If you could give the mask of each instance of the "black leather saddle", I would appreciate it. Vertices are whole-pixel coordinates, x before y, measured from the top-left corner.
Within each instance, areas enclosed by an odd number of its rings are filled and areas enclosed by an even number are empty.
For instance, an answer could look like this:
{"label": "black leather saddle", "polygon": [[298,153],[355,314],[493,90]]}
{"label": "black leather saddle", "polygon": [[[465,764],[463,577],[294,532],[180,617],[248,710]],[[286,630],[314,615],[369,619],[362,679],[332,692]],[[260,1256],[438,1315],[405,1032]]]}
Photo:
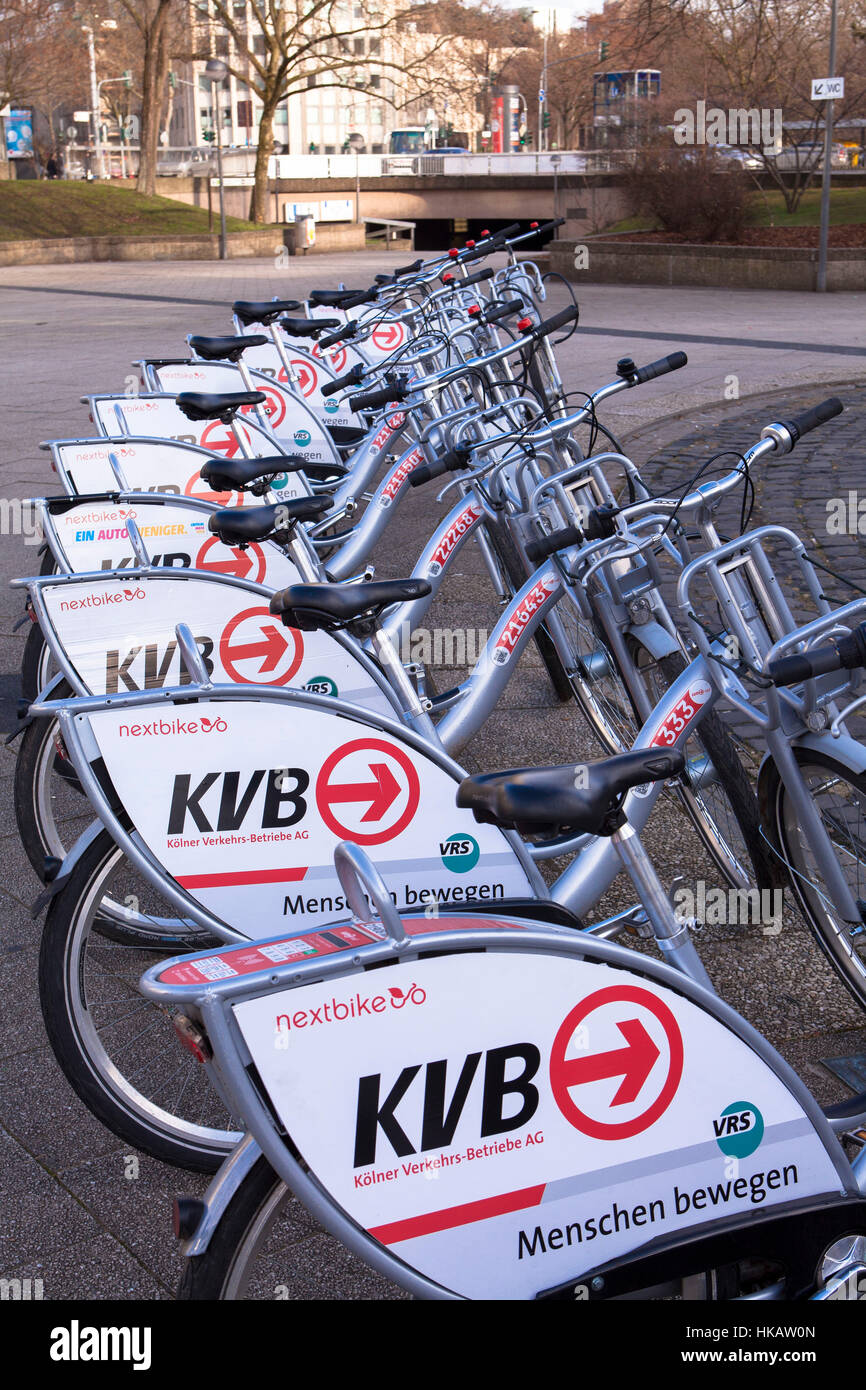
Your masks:
{"label": "black leather saddle", "polygon": [[579,833],[610,834],[622,824],[621,805],[628,789],[679,775],[686,763],[680,750],[647,749],[625,753],[590,763],[506,771],[469,777],[458,788],[456,805],[472,810],[477,821],[490,823],[528,835],[551,836]]}
{"label": "black leather saddle", "polygon": [[284,625],[307,631],[322,629],[328,631],[346,627],[360,621],[367,629],[384,610],[396,603],[411,601],[428,595],[432,589],[427,580],[406,579],[347,584],[343,583],[296,584],[274,594],[270,601],[270,613],[280,616]]}
{"label": "black leather saddle", "polygon": [[318,520],[331,506],[330,498],[306,497],[263,506],[222,509],[211,514],[208,520],[208,529],[219,537],[224,544],[243,547],[253,542],[265,540],[283,531],[289,532],[300,522]]}

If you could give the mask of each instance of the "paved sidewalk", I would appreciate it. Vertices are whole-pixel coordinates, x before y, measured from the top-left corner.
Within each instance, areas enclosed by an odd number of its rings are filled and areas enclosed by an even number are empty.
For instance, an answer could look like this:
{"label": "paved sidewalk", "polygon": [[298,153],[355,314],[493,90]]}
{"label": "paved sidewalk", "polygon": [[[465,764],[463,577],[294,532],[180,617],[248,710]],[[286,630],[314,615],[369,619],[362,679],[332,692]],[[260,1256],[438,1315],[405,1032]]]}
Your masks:
{"label": "paved sidewalk", "polygon": [[[862,295],[827,296],[652,288],[586,287],[581,290],[581,329],[558,352],[567,384],[589,390],[610,379],[617,359],[628,353],[640,364],[686,346],[690,368],[617,398],[601,417],[626,440],[637,461],[657,460],[646,473],[665,490],[687,480],[712,451],[752,443],[765,423],[813,404],[837,384],[847,414],[759,479],[756,518],[785,522],[813,537],[826,562],[866,584],[863,537],[830,538],[826,531],[826,500],[866,486],[866,321]],[[0,972],[0,1277],[42,1278],[46,1299],[171,1298],[180,1266],[169,1225],[171,1196],[203,1191],[204,1180],[133,1154],[87,1114],[54,1062],[40,1020],[37,986],[39,925],[29,915],[38,886],[18,841],[12,805],[13,744],[0,761],[0,904],[4,920]],[[183,352],[185,333],[226,331],[226,307],[234,297],[294,296],[340,280],[362,287],[389,261],[366,251],[349,257],[298,258],[279,271],[266,261],[22,268],[0,270],[0,325],[6,389],[0,495],[9,499],[55,490],[41,439],[91,433],[79,396],[122,386],[134,357]],[[797,917],[789,909],[780,938],[734,929],[707,930],[700,950],[722,995],[766,1033],[824,1102],[848,1094],[821,1064],[822,1058],[866,1051],[864,1016],[835,980]],[[598,756],[573,707],[555,704],[543,671],[529,652],[496,717],[475,739],[464,760],[474,770]],[[389,1288],[336,1246],[298,1208],[295,1240],[286,1258],[285,1280],[296,1298],[386,1297]],[[431,627],[492,626],[496,613],[477,551],[467,547],[458,572],[430,616]],[[432,489],[411,495],[377,564],[381,576],[409,573],[437,508]],[[659,815],[646,839],[662,877],[714,878],[693,833]],[[24,633],[12,631],[21,612],[20,593],[0,588],[0,725],[13,729]],[[35,571],[39,558],[21,536],[4,536],[2,570],[5,579]],[[609,910],[633,896],[617,883],[603,905]],[[550,291],[551,313],[568,302],[562,285]]]}

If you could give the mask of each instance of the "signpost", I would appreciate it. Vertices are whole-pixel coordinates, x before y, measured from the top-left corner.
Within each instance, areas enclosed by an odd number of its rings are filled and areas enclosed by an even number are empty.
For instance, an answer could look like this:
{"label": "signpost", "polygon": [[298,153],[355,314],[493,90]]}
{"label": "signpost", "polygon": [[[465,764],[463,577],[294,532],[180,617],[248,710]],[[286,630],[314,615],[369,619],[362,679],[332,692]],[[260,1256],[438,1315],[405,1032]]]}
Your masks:
{"label": "signpost", "polygon": [[[822,174],[821,215],[819,241],[819,255],[816,288],[816,292],[827,292],[827,261],[829,230],[829,210],[831,179],[831,160],[834,95],[844,95],[844,80],[834,78],[812,80],[812,100],[826,100],[825,115],[824,163]],[[834,74],[836,61],[837,0],[832,0],[829,54],[829,71]],[[823,91],[833,86],[834,91],[826,90],[826,95],[816,92],[816,87]],[[841,82],[841,90],[835,90]]]}

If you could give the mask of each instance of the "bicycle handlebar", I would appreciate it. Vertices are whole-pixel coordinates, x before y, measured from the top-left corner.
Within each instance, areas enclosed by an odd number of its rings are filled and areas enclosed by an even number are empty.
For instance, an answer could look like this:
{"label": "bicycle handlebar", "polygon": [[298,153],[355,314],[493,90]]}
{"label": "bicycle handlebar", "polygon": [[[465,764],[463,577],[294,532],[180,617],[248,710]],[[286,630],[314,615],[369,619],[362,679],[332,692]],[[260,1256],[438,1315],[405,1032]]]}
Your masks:
{"label": "bicycle handlebar", "polygon": [[344,310],[364,304],[378,301],[379,295],[379,288],[375,286],[363,291],[359,291],[344,299],[339,307]]}
{"label": "bicycle handlebar", "polygon": [[794,444],[804,435],[842,413],[844,408],[839,398],[833,397],[827,399],[790,420],[780,422],[789,433]]}
{"label": "bicycle handlebar", "polygon": [[419,487],[446,473],[463,470],[470,466],[469,459],[470,450],[465,447],[459,447],[448,451],[437,459],[431,464],[424,464],[412,471],[408,480],[411,487]]}
{"label": "bicycle handlebar", "polygon": [[617,366],[617,374],[628,381],[632,385],[641,384],[684,367],[688,361],[686,353],[678,351],[637,369],[630,359],[621,359]]}
{"label": "bicycle handlebar", "polygon": [[570,525],[559,529],[547,536],[531,541],[524,547],[527,558],[534,564],[539,564],[551,555],[563,549],[576,546],[583,546],[585,539],[584,532],[577,526]]}
{"label": "bicycle handlebar", "polygon": [[[866,621],[848,635],[834,639],[826,645],[803,653],[797,653],[777,659],[769,664],[768,673],[775,686],[782,687],[796,684],[841,669],[850,670],[866,666]],[[816,412],[822,407],[815,407]]]}
{"label": "bicycle handlebar", "polygon": [[358,325],[356,321],[352,321],[333,332],[322,336],[319,340],[319,346],[323,349],[335,345],[348,338],[354,337],[358,330]]}
{"label": "bicycle handlebar", "polygon": [[579,318],[579,309],[576,304],[570,306],[526,331],[526,336],[535,341],[539,341],[543,338],[572,322],[577,322]]}
{"label": "bicycle handlebar", "polygon": [[410,393],[410,388],[406,385],[396,381],[376,390],[356,393],[349,399],[349,407],[352,412],[356,413],[362,410],[367,410],[391,403],[398,403],[406,398]]}
{"label": "bicycle handlebar", "polygon": [[490,324],[495,323],[506,317],[510,316],[523,310],[524,304],[522,299],[514,299],[503,303],[495,304],[483,312],[482,317],[484,322]]}
{"label": "bicycle handlebar", "polygon": [[365,365],[357,364],[346,373],[333,381],[325,383],[321,388],[321,395],[326,396],[333,395],[349,386],[358,384],[363,380],[366,370]]}

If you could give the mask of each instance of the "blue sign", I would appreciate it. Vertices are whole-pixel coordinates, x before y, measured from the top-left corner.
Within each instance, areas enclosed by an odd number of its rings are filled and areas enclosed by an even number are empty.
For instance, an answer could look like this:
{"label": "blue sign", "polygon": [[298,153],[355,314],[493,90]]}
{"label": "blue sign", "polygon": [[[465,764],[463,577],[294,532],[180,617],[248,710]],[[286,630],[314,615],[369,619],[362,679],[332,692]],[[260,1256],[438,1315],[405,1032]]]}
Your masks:
{"label": "blue sign", "polygon": [[33,125],[32,110],[13,109],[9,115],[4,116],[7,154],[8,158],[28,158],[33,156]]}

